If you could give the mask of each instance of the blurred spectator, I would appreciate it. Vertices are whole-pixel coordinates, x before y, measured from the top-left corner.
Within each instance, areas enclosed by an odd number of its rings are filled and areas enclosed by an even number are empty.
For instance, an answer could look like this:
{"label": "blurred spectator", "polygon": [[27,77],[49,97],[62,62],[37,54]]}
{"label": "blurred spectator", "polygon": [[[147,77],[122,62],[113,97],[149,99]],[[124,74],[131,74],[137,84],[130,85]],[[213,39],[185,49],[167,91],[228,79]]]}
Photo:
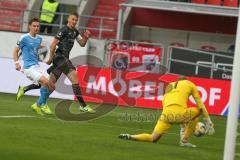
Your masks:
{"label": "blurred spectator", "polygon": [[202,45],[200,49],[204,51],[210,51],[208,52],[215,51],[216,51],[216,48],[214,46],[208,45],[203,45],[203,47]]}
{"label": "blurred spectator", "polygon": [[[54,0],[44,0],[41,8],[41,13],[40,17],[41,23],[53,24],[53,23],[56,19],[57,15],[54,13],[59,12],[59,3]],[[50,34],[52,33],[52,26],[48,25],[41,24],[40,32],[43,33],[44,33],[44,32],[47,27],[47,33]]]}
{"label": "blurred spectator", "polygon": [[169,45],[171,46],[178,47],[184,47],[184,44],[177,42],[173,42]]}

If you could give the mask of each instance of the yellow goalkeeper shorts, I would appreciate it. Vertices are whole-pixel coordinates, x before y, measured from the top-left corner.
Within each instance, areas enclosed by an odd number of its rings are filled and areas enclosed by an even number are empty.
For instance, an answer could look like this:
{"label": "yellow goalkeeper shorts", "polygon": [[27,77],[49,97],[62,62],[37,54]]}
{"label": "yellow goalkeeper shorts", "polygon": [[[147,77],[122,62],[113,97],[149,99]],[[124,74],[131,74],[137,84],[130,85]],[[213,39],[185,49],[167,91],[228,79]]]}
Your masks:
{"label": "yellow goalkeeper shorts", "polygon": [[177,105],[172,105],[170,106],[164,107],[163,111],[155,127],[153,132],[159,134],[163,134],[167,132],[170,127],[174,124],[184,124],[189,122],[198,117],[199,117],[200,113],[199,109],[194,107],[187,108],[187,109],[181,106]]}

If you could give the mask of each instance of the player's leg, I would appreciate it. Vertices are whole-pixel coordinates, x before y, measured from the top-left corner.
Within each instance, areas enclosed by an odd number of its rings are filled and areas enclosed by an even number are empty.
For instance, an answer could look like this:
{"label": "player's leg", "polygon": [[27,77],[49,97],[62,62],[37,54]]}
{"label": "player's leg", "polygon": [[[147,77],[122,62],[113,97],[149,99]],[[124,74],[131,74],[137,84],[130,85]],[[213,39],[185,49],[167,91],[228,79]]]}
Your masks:
{"label": "player's leg", "polygon": [[77,74],[75,70],[72,70],[67,76],[72,83],[72,86],[73,92],[75,95],[80,105],[80,111],[92,113],[93,113],[97,112],[89,106],[87,105],[86,104],[82,96],[82,94],[80,86],[78,82],[78,78]]}
{"label": "player's leg", "polygon": [[192,135],[199,120],[200,112],[198,108],[190,107],[192,108],[188,108],[185,116],[186,124],[184,135],[183,135],[181,140],[180,141],[180,146],[195,147],[197,146],[195,145],[193,145],[189,143],[189,140]]}
{"label": "player's leg", "polygon": [[[46,114],[53,114],[53,113],[47,104],[47,101],[50,95],[53,91],[53,90],[48,89],[51,88],[55,89],[55,85],[53,84],[55,84],[57,80],[60,76],[62,72],[58,70],[54,73],[56,74],[50,73],[49,78],[50,79],[46,79],[46,77],[42,76],[40,79],[41,83],[42,81],[44,85],[45,83],[45,86],[41,87],[40,92],[40,96],[36,103],[36,104],[38,104],[36,105],[41,107],[41,111]],[[51,87],[46,87],[49,86]]]}
{"label": "player's leg", "polygon": [[49,96],[50,92],[51,92],[55,89],[55,85],[48,80],[48,74],[47,74],[38,66],[34,66],[24,71],[28,78],[32,80],[35,84],[41,84],[42,88],[41,86],[40,92],[40,96],[36,103],[34,103],[31,107],[35,112],[41,115],[43,115],[43,113],[52,114],[51,110],[50,109],[46,104],[46,102]]}
{"label": "player's leg", "polygon": [[184,133],[185,133],[186,125],[187,124],[180,124],[180,140],[183,139]]}
{"label": "player's leg", "polygon": [[75,68],[71,62],[70,60],[66,60],[66,62],[61,67],[61,68],[63,72],[68,78],[71,82],[72,84],[72,88],[73,92],[77,99],[80,105],[80,111],[84,112],[95,113],[96,111],[90,107],[90,106],[86,104],[82,96],[81,88],[80,87],[77,73]]}
{"label": "player's leg", "polygon": [[187,114],[188,114],[190,119],[186,125],[185,134],[184,132],[183,140],[188,141],[188,140],[191,136],[193,133],[197,123],[199,120],[200,112],[198,108],[192,107],[187,109]]}
{"label": "player's leg", "polygon": [[29,90],[40,89],[41,87],[41,85],[39,84],[31,84],[22,88],[24,88],[24,93],[28,92]]}
{"label": "player's leg", "polygon": [[42,88],[41,86],[40,92],[40,96],[36,103],[37,106],[40,107],[41,111],[46,114],[53,114],[53,113],[47,104],[47,101],[49,97],[50,93],[47,87],[43,86]]}
{"label": "player's leg", "polygon": [[53,114],[53,113],[50,108],[49,108],[47,104],[47,99],[48,101],[49,96],[55,87],[54,84],[51,83],[45,76],[41,76],[39,80],[39,83],[43,86],[40,89],[40,96],[36,103],[32,105],[32,107],[33,109],[40,108],[41,112],[45,113],[46,114]]}
{"label": "player's leg", "polygon": [[55,86],[53,82],[49,80],[46,76],[42,75],[39,80],[39,82],[42,86],[46,87],[49,91],[49,92],[53,92],[55,90]]}
{"label": "player's leg", "polygon": [[160,140],[161,135],[154,133],[151,134],[147,133],[143,133],[134,135],[126,134],[120,134],[119,137],[120,139],[131,140],[139,141],[150,142],[156,142],[159,138]]}
{"label": "player's leg", "polygon": [[51,66],[47,71],[47,72],[49,75],[49,77],[41,76],[39,80],[39,84],[40,83],[43,85],[40,90],[40,96],[36,103],[37,106],[41,107],[41,109],[44,113],[48,114],[52,114],[52,112],[48,106],[47,103],[47,101],[50,95],[53,91],[54,88],[55,90],[55,85],[54,85],[60,76],[61,76],[62,72],[62,71],[54,66]]}
{"label": "player's leg", "polygon": [[169,123],[161,120],[158,120],[158,121],[152,133],[153,134],[143,134],[133,135],[131,136],[133,140],[142,141],[155,142],[159,140],[163,134],[165,134],[172,125],[172,124]]}
{"label": "player's leg", "polygon": [[164,109],[152,133],[153,134],[146,134],[146,133],[135,135],[124,134],[120,134],[119,138],[124,139],[135,140],[140,141],[155,142],[159,140],[163,134],[165,134],[169,129],[172,125],[174,122],[175,124],[178,119],[176,115],[178,115],[178,113],[180,113],[184,111],[183,107],[175,106],[175,105],[173,106],[164,108]]}
{"label": "player's leg", "polygon": [[139,141],[152,142],[156,142],[160,139],[163,134],[165,134],[172,125],[172,124],[169,123],[161,120],[162,119],[159,119],[152,133],[153,134],[143,133],[134,135],[126,134],[120,134],[119,137],[121,139],[132,140]]}
{"label": "player's leg", "polygon": [[27,86],[19,86],[18,89],[16,98],[17,102],[26,92],[30,90],[37,89],[41,88],[41,85],[39,84],[31,84]]}

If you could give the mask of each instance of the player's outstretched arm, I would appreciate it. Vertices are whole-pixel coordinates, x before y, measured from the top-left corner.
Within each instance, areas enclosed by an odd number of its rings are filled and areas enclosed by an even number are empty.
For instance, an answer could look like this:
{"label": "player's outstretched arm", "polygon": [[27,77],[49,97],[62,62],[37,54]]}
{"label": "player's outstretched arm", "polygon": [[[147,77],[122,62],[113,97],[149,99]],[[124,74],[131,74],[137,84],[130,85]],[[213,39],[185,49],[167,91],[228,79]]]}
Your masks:
{"label": "player's outstretched arm", "polygon": [[202,112],[204,118],[203,118],[205,122],[206,126],[206,134],[211,135],[213,135],[215,132],[214,125],[210,118],[206,108],[202,101],[200,97],[199,92],[197,89],[197,88],[193,83],[193,89],[192,94],[193,96],[195,101],[199,108]]}
{"label": "player's outstretched arm", "polygon": [[15,47],[14,51],[13,52],[13,58],[15,65],[15,69],[19,71],[21,70],[21,66],[18,60],[19,58],[18,54],[20,50],[20,48],[19,47]]}
{"label": "player's outstretched arm", "polygon": [[196,84],[195,86],[192,82],[192,95],[198,107],[202,112],[204,118],[208,119],[209,117],[209,115],[204,104],[203,103],[200,97],[198,89],[197,90]]}
{"label": "player's outstretched arm", "polygon": [[77,41],[81,47],[84,47],[86,44],[91,35],[91,32],[88,30],[86,30],[83,34],[82,38],[81,36],[77,37]]}

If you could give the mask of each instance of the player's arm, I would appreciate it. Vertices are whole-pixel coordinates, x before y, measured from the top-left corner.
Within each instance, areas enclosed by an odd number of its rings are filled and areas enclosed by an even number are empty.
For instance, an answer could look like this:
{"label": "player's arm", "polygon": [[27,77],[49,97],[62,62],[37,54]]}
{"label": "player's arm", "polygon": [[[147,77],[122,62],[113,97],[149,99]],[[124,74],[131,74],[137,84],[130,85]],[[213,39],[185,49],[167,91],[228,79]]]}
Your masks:
{"label": "player's arm", "polygon": [[209,115],[204,104],[203,103],[200,97],[199,92],[196,86],[193,84],[192,89],[192,96],[193,96],[196,103],[198,107],[198,108],[202,110],[202,115],[203,113],[204,118],[208,119],[209,117]]}
{"label": "player's arm", "polygon": [[19,71],[21,70],[21,66],[19,60],[18,62],[19,58],[19,55],[18,54],[20,50],[20,49],[18,46],[14,48],[13,54],[13,58],[15,65],[15,69]]}
{"label": "player's arm", "polygon": [[46,63],[49,65],[52,63],[56,48],[58,44],[62,39],[63,41],[63,39],[66,35],[65,36],[66,32],[64,28],[63,28],[61,29],[60,29],[56,35],[51,43],[50,48],[50,54],[49,59]]}
{"label": "player's arm", "polygon": [[54,38],[52,42],[51,43],[50,48],[50,52],[49,59],[46,63],[49,65],[52,63],[56,48],[57,44],[58,46],[59,40],[60,39]]}
{"label": "player's arm", "polygon": [[76,39],[80,46],[83,47],[85,46],[87,42],[91,35],[90,31],[88,30],[86,30],[83,34],[83,36],[79,36],[81,35],[79,34]]}
{"label": "player's arm", "polygon": [[192,96],[193,96],[196,103],[199,108],[202,112],[204,118],[203,118],[206,124],[206,133],[210,135],[212,135],[216,132],[215,131],[213,127],[214,126],[210,118],[205,106],[202,101],[200,97],[199,92],[197,88],[193,83],[192,86]]}

